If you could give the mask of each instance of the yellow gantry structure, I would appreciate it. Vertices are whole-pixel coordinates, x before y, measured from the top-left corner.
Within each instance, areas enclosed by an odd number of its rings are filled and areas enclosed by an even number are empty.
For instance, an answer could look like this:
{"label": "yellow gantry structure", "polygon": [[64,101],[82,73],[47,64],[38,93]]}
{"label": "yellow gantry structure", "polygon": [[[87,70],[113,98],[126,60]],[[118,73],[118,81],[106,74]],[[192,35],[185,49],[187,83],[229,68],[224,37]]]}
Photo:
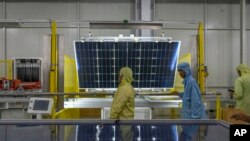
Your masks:
{"label": "yellow gantry structure", "polygon": [[202,93],[205,93],[205,77],[207,77],[208,73],[207,74],[207,69],[205,65],[205,61],[204,57],[205,59],[204,50],[204,27],[202,23],[200,21],[199,25],[198,34],[198,52],[197,50],[198,54],[198,82],[200,89]]}
{"label": "yellow gantry structure", "polygon": [[[198,82],[200,89],[203,94],[205,93],[205,79],[208,75],[207,68],[205,65],[205,61],[204,46],[204,28],[202,23],[200,21],[199,25],[198,34]],[[221,94],[217,94],[216,97],[216,119],[221,119]]]}
{"label": "yellow gantry structure", "polygon": [[51,60],[50,77],[50,91],[51,93],[56,92],[57,92],[57,79],[58,71],[57,73],[58,68],[57,66],[58,62],[57,55],[57,34],[56,27],[57,29],[56,23],[57,22],[53,20],[51,23]]}
{"label": "yellow gantry structure", "polygon": [[[58,72],[58,68],[57,63],[58,65],[57,53],[58,55],[57,48],[57,35],[56,28],[57,30],[56,21],[52,20],[51,23],[51,58],[50,75],[50,79],[49,86],[50,84],[49,90],[52,94],[53,93],[57,92],[57,84],[58,78],[57,80]],[[54,97],[54,104],[52,112],[52,119],[56,118],[55,117],[57,99],[58,98]]]}

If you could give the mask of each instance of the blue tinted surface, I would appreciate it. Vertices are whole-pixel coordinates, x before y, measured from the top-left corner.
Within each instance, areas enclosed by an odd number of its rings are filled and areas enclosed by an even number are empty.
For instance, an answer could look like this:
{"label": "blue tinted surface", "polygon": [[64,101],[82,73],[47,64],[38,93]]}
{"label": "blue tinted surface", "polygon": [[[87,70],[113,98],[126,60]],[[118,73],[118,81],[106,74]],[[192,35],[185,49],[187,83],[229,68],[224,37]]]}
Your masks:
{"label": "blue tinted surface", "polygon": [[[133,141],[178,141],[178,137],[177,126],[175,125],[133,125],[132,127]],[[79,125],[78,128],[78,132],[77,141],[98,141],[96,140],[103,141],[120,141],[121,139],[120,126],[116,125],[106,125],[99,129],[99,125]],[[100,132],[100,134],[98,134],[98,129]]]}
{"label": "blue tinted surface", "polygon": [[179,47],[180,42],[170,42],[172,43],[164,42],[122,42],[75,42],[75,49],[78,69],[79,87],[82,88],[116,88],[118,84],[118,75],[120,68],[127,66],[128,67],[132,68],[135,80],[132,85],[136,88],[169,88],[173,87],[178,56],[179,54]]}

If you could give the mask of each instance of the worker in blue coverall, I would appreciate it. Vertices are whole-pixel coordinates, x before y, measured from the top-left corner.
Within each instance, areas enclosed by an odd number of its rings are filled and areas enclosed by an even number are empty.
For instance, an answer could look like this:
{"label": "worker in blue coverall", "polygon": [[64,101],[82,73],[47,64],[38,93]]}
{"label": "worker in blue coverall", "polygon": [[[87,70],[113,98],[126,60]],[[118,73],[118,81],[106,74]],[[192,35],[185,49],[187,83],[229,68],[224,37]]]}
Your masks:
{"label": "worker in blue coverall", "polygon": [[[195,79],[192,77],[191,70],[189,63],[185,62],[181,63],[180,63],[177,68],[180,76],[184,79],[183,81],[184,87],[184,91],[183,93],[179,93],[176,91],[172,92],[175,94],[179,94],[179,95],[182,99],[182,108],[181,115],[182,119],[202,119],[206,118],[205,106],[204,105],[201,99],[201,93],[197,83]],[[182,141],[191,141],[193,136],[197,133],[199,126],[197,125],[183,125],[183,129],[180,135],[179,140]]]}

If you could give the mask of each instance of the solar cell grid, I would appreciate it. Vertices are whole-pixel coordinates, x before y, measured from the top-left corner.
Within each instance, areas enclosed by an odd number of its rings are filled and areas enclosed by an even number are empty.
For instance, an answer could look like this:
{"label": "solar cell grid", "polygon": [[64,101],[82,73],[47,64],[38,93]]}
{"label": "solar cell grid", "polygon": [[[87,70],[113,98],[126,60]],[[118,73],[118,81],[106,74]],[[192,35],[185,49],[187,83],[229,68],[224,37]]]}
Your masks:
{"label": "solar cell grid", "polygon": [[78,70],[79,84],[79,88],[116,88],[118,85],[118,75],[120,68],[127,66],[133,70],[133,75],[135,79],[132,85],[136,88],[172,88],[174,84],[175,73],[180,46],[180,42],[177,41],[173,42],[145,42],[147,41],[141,42],[124,41],[118,42],[106,42],[84,41],[86,42],[75,41],[75,50]]}
{"label": "solar cell grid", "polygon": [[[159,125],[145,125],[141,124],[143,125],[136,125],[132,126],[131,134],[132,132],[133,134],[133,141],[178,141],[178,137],[177,126],[175,125],[165,125],[167,124]],[[98,137],[96,136],[98,131],[98,126],[100,125],[79,125],[78,128],[77,140],[80,141],[97,141],[95,140],[104,141],[120,141],[121,139],[121,134],[120,130],[119,130],[122,125],[104,125]]]}

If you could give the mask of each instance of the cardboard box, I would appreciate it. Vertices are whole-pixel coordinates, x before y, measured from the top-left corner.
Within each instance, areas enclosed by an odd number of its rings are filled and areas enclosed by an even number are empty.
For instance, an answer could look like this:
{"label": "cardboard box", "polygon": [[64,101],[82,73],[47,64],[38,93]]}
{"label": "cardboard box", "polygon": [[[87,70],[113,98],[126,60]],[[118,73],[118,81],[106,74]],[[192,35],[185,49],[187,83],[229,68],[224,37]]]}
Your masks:
{"label": "cardboard box", "polygon": [[245,114],[246,114],[246,113],[238,109],[232,108],[221,108],[221,119],[231,124],[249,124],[249,123],[244,121],[238,120],[231,118],[232,115],[240,113]]}

